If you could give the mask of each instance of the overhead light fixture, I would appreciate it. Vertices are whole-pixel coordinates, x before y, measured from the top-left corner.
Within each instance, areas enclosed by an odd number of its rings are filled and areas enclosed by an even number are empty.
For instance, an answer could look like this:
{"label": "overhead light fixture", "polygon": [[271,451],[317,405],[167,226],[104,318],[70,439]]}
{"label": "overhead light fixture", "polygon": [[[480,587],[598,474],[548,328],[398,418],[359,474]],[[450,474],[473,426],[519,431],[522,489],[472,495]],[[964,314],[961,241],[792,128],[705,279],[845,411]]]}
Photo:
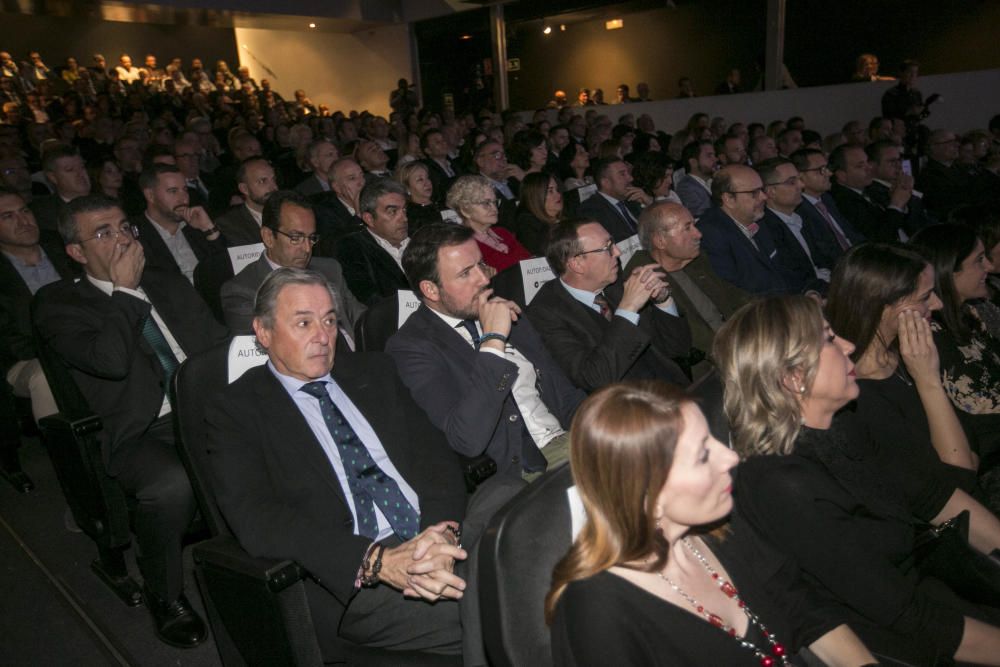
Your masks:
{"label": "overhead light fixture", "polygon": [[548,35],[552,33],[552,29],[551,26],[547,25],[543,27],[543,34]]}
{"label": "overhead light fixture", "polygon": [[316,28],[316,24],[313,22],[312,22],[308,24],[308,27],[312,29]]}
{"label": "overhead light fixture", "polygon": [[566,25],[564,24],[560,24],[560,31],[566,31]]}
{"label": "overhead light fixture", "polygon": [[460,39],[464,41],[466,40],[470,40],[472,39],[472,35],[468,34],[463,34],[465,35],[461,35]]}
{"label": "overhead light fixture", "polygon": [[607,21],[605,25],[607,30],[612,30],[619,29],[623,28],[623,19],[615,19]]}

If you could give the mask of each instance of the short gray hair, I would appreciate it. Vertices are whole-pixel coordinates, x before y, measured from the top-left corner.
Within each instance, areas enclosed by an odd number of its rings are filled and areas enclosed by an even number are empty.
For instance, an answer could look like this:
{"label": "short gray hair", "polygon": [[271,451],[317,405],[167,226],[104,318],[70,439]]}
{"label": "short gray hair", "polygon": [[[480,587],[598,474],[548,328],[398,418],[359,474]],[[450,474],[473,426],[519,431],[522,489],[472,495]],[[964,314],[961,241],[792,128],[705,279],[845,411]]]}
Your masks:
{"label": "short gray hair", "polygon": [[379,199],[388,194],[398,194],[405,199],[407,198],[407,192],[403,185],[393,179],[386,177],[376,178],[364,186],[359,196],[359,211],[363,213],[368,213],[374,216]]}
{"label": "short gray hair", "polygon": [[290,267],[282,267],[271,272],[265,279],[258,289],[255,297],[254,308],[254,318],[260,320],[262,325],[267,329],[273,329],[278,296],[284,288],[291,285],[319,285],[324,287],[329,293],[336,311],[338,299],[335,289],[323,275],[315,271]]}
{"label": "short gray hair", "polygon": [[457,213],[464,219],[463,209],[467,209],[473,205],[474,201],[478,201],[479,193],[483,191],[493,192],[493,186],[491,181],[482,175],[462,175],[450,187],[446,196],[446,206]]}

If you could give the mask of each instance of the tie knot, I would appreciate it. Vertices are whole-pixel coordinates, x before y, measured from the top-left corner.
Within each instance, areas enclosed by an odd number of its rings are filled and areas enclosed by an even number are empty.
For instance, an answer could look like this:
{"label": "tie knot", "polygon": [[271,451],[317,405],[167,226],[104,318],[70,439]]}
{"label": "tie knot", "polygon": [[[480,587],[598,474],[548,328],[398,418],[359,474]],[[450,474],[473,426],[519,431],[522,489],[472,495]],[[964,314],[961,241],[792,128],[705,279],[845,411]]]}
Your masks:
{"label": "tie knot", "polygon": [[326,381],[314,381],[304,384],[300,389],[300,390],[318,399],[329,396],[326,389]]}

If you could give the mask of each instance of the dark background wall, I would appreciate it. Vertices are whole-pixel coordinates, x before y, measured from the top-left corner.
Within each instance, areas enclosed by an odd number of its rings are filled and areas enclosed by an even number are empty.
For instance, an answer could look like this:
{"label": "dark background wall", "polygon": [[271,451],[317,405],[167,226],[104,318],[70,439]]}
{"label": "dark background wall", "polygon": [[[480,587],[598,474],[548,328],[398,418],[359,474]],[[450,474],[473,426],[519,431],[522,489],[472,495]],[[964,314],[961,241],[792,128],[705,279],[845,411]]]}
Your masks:
{"label": "dark background wall", "polygon": [[163,67],[174,57],[182,57],[186,68],[194,57],[202,58],[207,68],[213,68],[218,59],[226,60],[233,70],[239,63],[234,31],[230,28],[212,28],[197,26],[132,23],[76,18],[61,18],[5,13],[0,15],[0,49],[10,52],[16,61],[26,60],[28,50],[38,50],[46,64],[53,69],[64,64],[67,57],[74,56],[82,66],[91,66],[93,53],[103,53],[111,66],[117,65],[119,55],[123,52],[128,53],[136,66],[141,66],[145,55],[150,52],[157,57],[159,66]]}

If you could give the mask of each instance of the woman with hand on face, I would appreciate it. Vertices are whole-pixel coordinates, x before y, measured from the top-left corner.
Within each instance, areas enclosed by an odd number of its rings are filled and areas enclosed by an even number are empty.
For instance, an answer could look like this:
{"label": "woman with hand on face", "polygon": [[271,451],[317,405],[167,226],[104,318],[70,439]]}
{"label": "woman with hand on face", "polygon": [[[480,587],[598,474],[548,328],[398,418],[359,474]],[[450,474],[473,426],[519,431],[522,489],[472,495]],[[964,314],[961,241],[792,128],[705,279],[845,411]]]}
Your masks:
{"label": "woman with hand on face", "polygon": [[593,183],[593,176],[589,173],[590,163],[590,158],[586,148],[574,141],[570,141],[560,152],[558,160],[559,175],[563,180],[563,191],[573,190]]}
{"label": "woman with hand on face", "polygon": [[496,192],[489,180],[482,176],[474,175],[466,175],[458,178],[449,189],[446,198],[446,205],[461,217],[464,225],[473,230],[484,261],[498,272],[510,267],[522,260],[531,258],[532,254],[524,247],[509,230],[495,226],[499,218],[499,205]]}
{"label": "woman with hand on face", "polygon": [[563,198],[555,178],[546,173],[527,174],[521,186],[516,223],[517,237],[526,248],[536,256],[544,256],[548,243],[549,232],[554,225],[560,221],[563,211]]}
{"label": "woman with hand on face", "polygon": [[733,509],[731,473],[738,456],[712,436],[700,408],[679,390],[662,382],[647,381],[612,385],[591,395],[579,408],[571,428],[570,461],[574,480],[588,519],[568,554],[556,565],[545,611],[552,628],[552,650],[556,666],[744,665],[769,667],[799,663],[795,653],[806,646],[827,665],[873,665],[874,658],[844,623],[842,610],[818,600],[799,580],[798,571],[788,559],[761,540]]}
{"label": "woman with hand on face", "polygon": [[[715,340],[715,357],[725,382],[725,406],[737,450],[746,458],[740,467],[735,497],[743,517],[770,543],[795,558],[809,582],[829,600],[841,603],[855,614],[849,624],[873,652],[916,665],[938,665],[951,660],[1000,666],[1000,609],[963,600],[941,582],[925,576],[913,565],[917,537],[927,523],[939,526],[966,510],[970,513],[970,545],[986,554],[1000,546],[1000,521],[975,500],[940,476],[913,474],[908,466],[895,465],[879,452],[883,444],[845,429],[835,414],[858,396],[855,367],[850,358],[855,346],[835,334],[823,318],[819,305],[809,297],[790,296],[761,299],[745,306],[720,328]],[[921,347],[908,339],[921,336],[910,315],[904,316],[901,345]]]}

